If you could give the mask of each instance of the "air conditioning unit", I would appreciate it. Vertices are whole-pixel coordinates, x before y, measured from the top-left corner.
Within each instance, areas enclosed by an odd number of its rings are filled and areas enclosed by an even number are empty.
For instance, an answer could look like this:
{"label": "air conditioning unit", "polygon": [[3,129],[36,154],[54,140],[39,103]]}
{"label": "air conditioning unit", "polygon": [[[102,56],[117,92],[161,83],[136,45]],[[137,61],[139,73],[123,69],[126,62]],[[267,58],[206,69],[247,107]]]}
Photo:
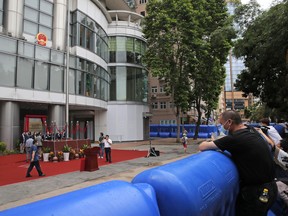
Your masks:
{"label": "air conditioning unit", "polygon": [[151,97],[153,99],[154,99],[158,96],[156,94],[152,94]]}

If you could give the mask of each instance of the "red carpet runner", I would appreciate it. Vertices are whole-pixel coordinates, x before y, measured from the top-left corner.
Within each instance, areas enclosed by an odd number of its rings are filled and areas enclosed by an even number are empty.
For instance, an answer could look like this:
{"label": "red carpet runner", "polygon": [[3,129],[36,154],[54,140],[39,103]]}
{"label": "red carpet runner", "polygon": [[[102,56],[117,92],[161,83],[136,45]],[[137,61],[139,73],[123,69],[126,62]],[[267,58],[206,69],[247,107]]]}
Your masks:
{"label": "red carpet runner", "polygon": [[[32,177],[30,178],[26,178],[26,173],[29,163],[25,163],[26,155],[24,154],[12,154],[14,155],[0,156],[0,186],[31,180],[35,179],[44,178],[46,177],[39,177],[35,167],[33,169],[31,173]],[[39,162],[42,169],[43,173],[45,173],[47,177],[50,176],[66,173],[77,171],[80,171],[81,159],[76,159],[66,162]],[[112,164],[120,162],[137,158],[144,157],[147,155],[147,151],[120,150],[114,149],[112,151]],[[103,159],[98,159],[98,166],[100,167],[106,165],[111,165],[107,161],[106,163],[105,154]]]}

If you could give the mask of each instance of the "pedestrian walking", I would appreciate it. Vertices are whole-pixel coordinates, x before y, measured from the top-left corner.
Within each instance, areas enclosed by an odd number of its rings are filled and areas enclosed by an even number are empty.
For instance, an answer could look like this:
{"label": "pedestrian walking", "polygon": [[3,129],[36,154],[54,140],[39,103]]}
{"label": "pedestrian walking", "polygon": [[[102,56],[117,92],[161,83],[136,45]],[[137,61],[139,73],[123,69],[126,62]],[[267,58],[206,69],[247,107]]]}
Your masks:
{"label": "pedestrian walking", "polygon": [[187,151],[188,138],[186,133],[183,133],[183,137],[181,139],[182,144],[184,149],[184,153],[188,152]]}
{"label": "pedestrian walking", "polygon": [[33,144],[30,149],[31,160],[30,161],[30,166],[28,168],[26,175],[26,177],[32,177],[32,175],[30,173],[34,167],[35,166],[39,176],[45,176],[42,171],[40,165],[39,161],[39,157],[37,147],[36,142],[37,141],[33,140]]}

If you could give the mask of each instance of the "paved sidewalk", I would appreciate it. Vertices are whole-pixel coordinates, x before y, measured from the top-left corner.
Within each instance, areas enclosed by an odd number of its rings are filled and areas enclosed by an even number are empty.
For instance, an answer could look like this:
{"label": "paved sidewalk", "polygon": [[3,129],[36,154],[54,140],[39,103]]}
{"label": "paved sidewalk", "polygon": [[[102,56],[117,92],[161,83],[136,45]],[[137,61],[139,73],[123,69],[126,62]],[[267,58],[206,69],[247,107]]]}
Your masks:
{"label": "paved sidewalk", "polygon": [[[92,172],[80,172],[80,171],[48,177],[28,181],[4,186],[0,186],[0,211],[39,200],[59,195],[68,192],[104,182],[111,180],[122,180],[130,182],[137,174],[147,169],[181,159],[198,152],[198,144],[199,140],[195,141],[191,139],[189,141],[188,150],[186,154],[184,153],[182,145],[176,142],[176,138],[165,138],[161,139],[153,139],[151,142],[152,147],[161,152],[159,157],[145,157],[103,166],[101,166],[99,170]],[[113,144],[112,148],[117,149],[147,150],[147,154],[150,147],[149,141],[140,141],[138,142],[126,142]]]}

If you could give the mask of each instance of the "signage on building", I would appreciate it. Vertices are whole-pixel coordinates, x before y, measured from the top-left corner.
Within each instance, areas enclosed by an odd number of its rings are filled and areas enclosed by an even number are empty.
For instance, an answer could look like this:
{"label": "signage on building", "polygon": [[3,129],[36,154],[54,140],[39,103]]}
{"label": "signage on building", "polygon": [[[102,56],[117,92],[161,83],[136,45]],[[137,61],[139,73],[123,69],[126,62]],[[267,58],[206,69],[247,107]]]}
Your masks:
{"label": "signage on building", "polygon": [[143,116],[144,118],[148,118],[153,116],[153,114],[149,112],[143,112]]}
{"label": "signage on building", "polygon": [[48,40],[47,36],[43,33],[38,33],[36,36],[36,38],[38,42],[39,45],[46,46],[47,40]]}

